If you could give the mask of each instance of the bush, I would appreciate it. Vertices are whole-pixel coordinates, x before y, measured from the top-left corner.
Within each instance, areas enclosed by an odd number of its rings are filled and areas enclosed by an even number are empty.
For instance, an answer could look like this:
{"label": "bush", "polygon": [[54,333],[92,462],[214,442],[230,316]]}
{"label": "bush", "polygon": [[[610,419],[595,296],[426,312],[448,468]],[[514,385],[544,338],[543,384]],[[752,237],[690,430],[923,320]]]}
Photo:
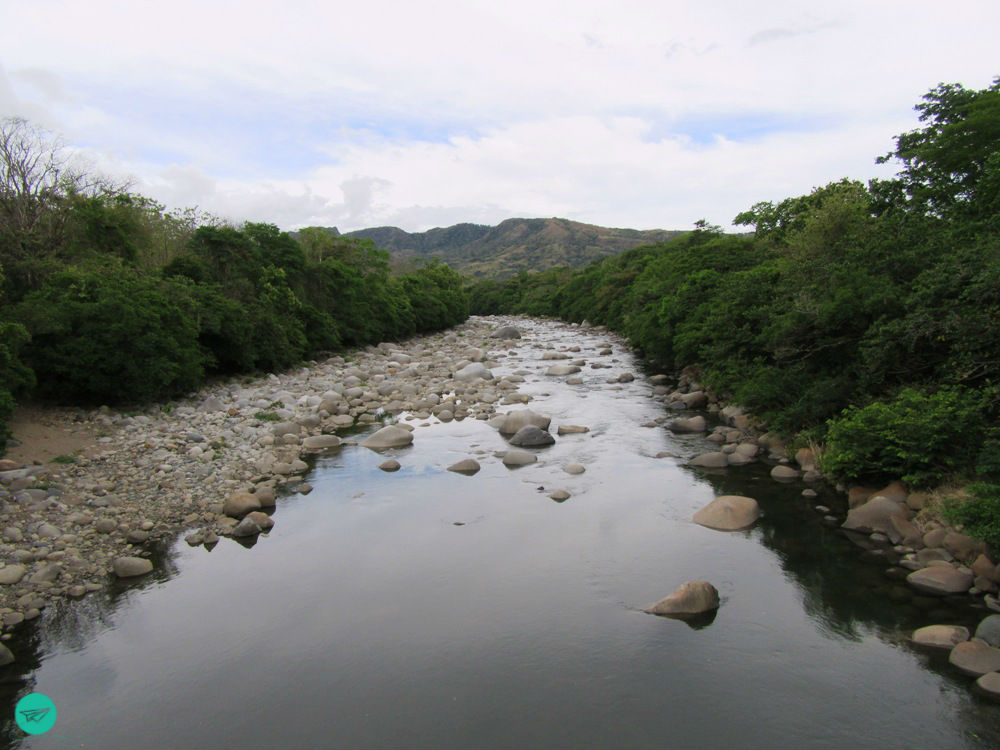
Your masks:
{"label": "bush", "polygon": [[852,407],[845,410],[840,417],[828,421],[827,449],[823,462],[823,470],[831,476],[851,480],[899,477],[912,486],[925,486],[940,482],[950,474],[971,469],[979,453],[985,431],[984,396],[980,393],[961,388],[947,388],[930,394],[907,388],[891,401],[876,401],[863,408]]}
{"label": "bush", "polygon": [[112,403],[148,401],[195,389],[202,379],[204,359],[198,344],[198,325],[176,302],[177,295],[170,282],[140,275],[128,269],[113,266],[89,270],[71,268],[53,276],[43,288],[28,295],[15,311],[33,337],[24,350],[24,359],[36,372],[39,395],[65,402]]}
{"label": "bush", "polygon": [[941,515],[950,523],[962,526],[965,533],[988,544],[995,550],[1000,550],[1000,485],[980,482],[968,485],[967,489],[970,495],[967,499],[949,498],[941,505]]}

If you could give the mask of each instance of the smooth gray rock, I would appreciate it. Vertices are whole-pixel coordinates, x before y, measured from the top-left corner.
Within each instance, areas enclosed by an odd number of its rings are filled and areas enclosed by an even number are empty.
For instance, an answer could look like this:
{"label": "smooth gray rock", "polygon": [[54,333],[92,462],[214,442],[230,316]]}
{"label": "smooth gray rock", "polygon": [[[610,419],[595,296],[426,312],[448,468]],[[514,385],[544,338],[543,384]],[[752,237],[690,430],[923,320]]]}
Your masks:
{"label": "smooth gray rock", "polygon": [[961,672],[969,676],[978,677],[987,673],[1000,670],[1000,650],[981,642],[973,640],[960,643],[954,647],[949,655],[949,662]]}
{"label": "smooth gray rock", "polygon": [[647,613],[678,616],[699,614],[718,609],[720,602],[717,589],[710,583],[704,580],[695,580],[683,584],[672,593],[645,610]]}
{"label": "smooth gray rock", "polygon": [[400,463],[394,459],[388,459],[380,464],[378,468],[384,471],[389,472],[393,472],[398,471],[401,467]]}
{"label": "smooth gray rock", "polygon": [[729,465],[729,456],[722,452],[707,452],[694,457],[688,462],[690,466],[709,468],[723,468]]}
{"label": "smooth gray rock", "polygon": [[541,430],[548,430],[551,420],[550,418],[539,414],[529,409],[521,409],[508,412],[505,416],[499,427],[499,432],[504,435],[514,435],[522,428],[529,425],[533,425]]}
{"label": "smooth gray rock", "polygon": [[479,362],[472,362],[454,373],[454,379],[463,382],[470,382],[478,379],[489,380],[495,379],[492,372]]}
{"label": "smooth gray rock", "polygon": [[413,441],[413,434],[408,430],[402,427],[395,425],[390,425],[380,429],[361,442],[362,446],[375,450],[380,450],[410,445]]}
{"label": "smooth gray rock", "polygon": [[0,643],[0,666],[4,666],[13,663],[15,659],[14,655],[6,645]]}
{"label": "smooth gray rock", "polygon": [[774,467],[773,467],[770,473],[771,477],[779,481],[788,481],[796,479],[801,476],[801,472],[793,467],[786,465],[779,465]]}
{"label": "smooth gray rock", "polygon": [[509,440],[510,444],[519,447],[540,447],[554,444],[555,440],[550,433],[533,425],[526,425],[518,430]]}
{"label": "smooth gray rock", "polygon": [[707,421],[703,416],[700,415],[685,419],[680,419],[670,422],[668,426],[671,431],[682,434],[703,432],[707,430]]}
{"label": "smooth gray rock", "polygon": [[261,533],[262,529],[248,514],[230,531],[231,536],[238,538],[243,538],[253,536]]}
{"label": "smooth gray rock", "polygon": [[549,498],[553,500],[558,502],[562,502],[571,497],[570,493],[563,489],[558,489],[549,495]]}
{"label": "smooth gray rock", "polygon": [[572,463],[573,464],[568,464],[563,467],[563,470],[567,473],[572,475],[576,475],[584,473],[586,469],[582,464]]}
{"label": "smooth gray rock", "polygon": [[113,562],[113,569],[115,574],[120,578],[133,577],[147,574],[153,570],[153,565],[150,560],[143,558],[126,556],[116,558]]}
{"label": "smooth gray rock", "polygon": [[890,499],[880,496],[874,496],[863,504],[849,510],[847,517],[842,525],[844,529],[868,533],[879,532],[891,537],[899,534],[892,523],[892,517],[897,516],[905,518],[906,512],[900,504]]}
{"label": "smooth gray rock", "polygon": [[260,510],[262,506],[262,502],[256,493],[242,492],[236,492],[229,496],[224,503],[223,508],[223,514],[232,518],[241,518],[250,512]]}
{"label": "smooth gray rock", "polygon": [[581,368],[577,366],[560,364],[551,366],[547,369],[545,374],[548,376],[562,376],[571,375],[580,372]]}
{"label": "smooth gray rock", "polygon": [[559,425],[557,429],[557,434],[561,436],[569,434],[583,434],[589,432],[589,427],[576,425],[563,424],[565,425]]}
{"label": "smooth gray rock", "polygon": [[969,632],[967,628],[961,626],[943,625],[932,625],[918,629],[913,633],[912,642],[919,645],[936,648],[952,648],[959,643],[969,640]]}
{"label": "smooth gray rock", "polygon": [[25,565],[15,564],[10,564],[0,569],[0,584],[5,585],[17,584],[24,576],[26,571]]}
{"label": "smooth gray rock", "polygon": [[1000,672],[996,671],[992,671],[982,675],[976,680],[975,687],[988,697],[995,701],[1000,701]]}
{"label": "smooth gray rock", "polygon": [[470,458],[466,458],[448,467],[447,470],[453,472],[471,476],[480,471],[481,465],[474,459]]}
{"label": "smooth gray rock", "polygon": [[743,496],[726,495],[718,497],[695,514],[693,518],[694,523],[713,529],[728,531],[743,529],[747,528],[755,523],[760,514],[759,505],[756,500]]}
{"label": "smooth gray rock", "polygon": [[302,442],[302,447],[307,450],[322,450],[337,447],[341,445],[341,439],[335,435],[324,434],[306,437]]}
{"label": "smooth gray rock", "polygon": [[520,339],[522,336],[519,330],[512,326],[505,326],[498,329],[491,334],[491,338],[502,339]]}
{"label": "smooth gray rock", "polygon": [[944,595],[962,593],[966,592],[972,586],[973,576],[971,572],[957,569],[950,566],[935,566],[921,569],[908,575],[906,579],[909,584],[920,591],[935,595]]}
{"label": "smooth gray rock", "polygon": [[533,463],[537,461],[537,456],[529,451],[518,448],[512,448],[506,452],[502,460],[503,464],[509,467],[521,466]]}
{"label": "smooth gray rock", "polygon": [[983,619],[976,628],[975,637],[987,642],[989,645],[1000,648],[1000,614],[992,614]]}

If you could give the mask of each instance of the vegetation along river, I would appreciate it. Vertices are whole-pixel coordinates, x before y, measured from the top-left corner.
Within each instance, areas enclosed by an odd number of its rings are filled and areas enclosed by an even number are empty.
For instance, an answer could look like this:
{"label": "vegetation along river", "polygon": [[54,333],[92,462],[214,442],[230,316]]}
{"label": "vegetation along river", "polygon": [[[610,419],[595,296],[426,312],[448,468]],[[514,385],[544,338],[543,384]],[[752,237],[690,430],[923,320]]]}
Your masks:
{"label": "vegetation along river", "polygon": [[[7,705],[33,689],[49,695],[59,708],[59,722],[51,733],[28,738],[8,724],[3,740],[10,747],[349,747],[366,748],[569,747],[1000,747],[1000,708],[969,691],[969,679],[949,669],[945,656],[918,651],[907,643],[912,629],[937,622],[974,625],[981,612],[921,608],[871,561],[813,508],[822,503],[843,516],[843,497],[819,486],[816,499],[801,496],[806,484],[772,481],[766,462],[709,473],[684,466],[689,457],[709,449],[703,435],[674,435],[662,425],[667,414],[637,360],[607,332],[550,322],[517,319],[523,338],[490,345],[494,376],[524,372],[519,392],[532,397],[528,406],[559,424],[585,425],[590,432],[561,435],[529,465],[511,470],[494,453],[508,449],[504,437],[484,420],[399,419],[415,426],[413,445],[379,453],[351,443],[320,454],[309,467],[310,494],[279,497],[273,530],[248,547],[225,537],[211,552],[180,538],[157,553],[156,572],[46,610],[36,626],[19,631],[19,651],[36,654],[9,667],[2,687]],[[721,592],[717,615],[693,623],[646,614],[641,610],[693,578],[710,580]],[[763,515],[749,531],[721,533],[691,523],[696,511],[723,493],[757,498]],[[576,385],[550,375],[543,351],[570,349],[585,362]],[[482,465],[473,477],[445,470],[470,455]],[[402,464],[394,473],[378,468],[389,457]],[[571,496],[560,503],[548,497],[560,488]],[[563,470],[574,462],[586,467],[579,475]],[[377,424],[352,435],[358,441]]]}

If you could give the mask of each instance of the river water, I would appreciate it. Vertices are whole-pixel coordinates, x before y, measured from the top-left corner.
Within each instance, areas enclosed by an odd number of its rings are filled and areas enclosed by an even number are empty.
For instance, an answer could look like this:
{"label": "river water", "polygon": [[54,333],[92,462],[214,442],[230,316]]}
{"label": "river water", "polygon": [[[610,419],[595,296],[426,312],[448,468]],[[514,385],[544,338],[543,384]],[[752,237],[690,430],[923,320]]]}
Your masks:
{"label": "river water", "polygon": [[[529,406],[561,423],[587,424],[590,433],[562,436],[532,465],[511,471],[492,455],[507,445],[485,422],[470,420],[417,426],[412,447],[390,452],[404,467],[391,475],[376,468],[385,456],[353,445],[317,458],[310,477],[313,493],[279,499],[274,530],[250,549],[225,538],[213,551],[188,547],[181,539],[161,553],[155,577],[114,587],[50,611],[24,634],[38,659],[7,667],[0,688],[8,705],[4,743],[27,748],[351,747],[355,748],[999,747],[1000,708],[973,695],[969,680],[949,670],[945,656],[914,651],[905,641],[911,629],[936,622],[972,623],[983,614],[914,599],[813,510],[818,501],[842,511],[842,499],[823,491],[818,499],[802,498],[803,484],[777,484],[759,464],[708,475],[683,467],[684,459],[707,448],[703,437],[676,437],[664,428],[640,426],[664,414],[635,360],[617,344],[613,356],[595,356],[609,338],[546,322],[525,322],[528,333],[493,372],[528,371],[522,391],[535,397]],[[713,582],[723,598],[716,618],[694,624],[645,614],[640,609],[697,577]],[[745,494],[759,499],[764,515],[750,532],[722,533],[693,525],[691,515],[718,494]],[[42,691],[58,705],[59,723],[46,735],[27,737],[8,720],[18,695]],[[576,345],[587,360],[613,366],[583,372],[583,386],[544,376],[543,349]],[[483,469],[473,478],[445,471],[445,467],[477,450]],[[632,383],[611,386],[605,380],[626,370],[641,375]],[[586,465],[586,473],[571,477],[561,467],[574,461]],[[547,496],[560,487],[572,494],[560,504]]]}

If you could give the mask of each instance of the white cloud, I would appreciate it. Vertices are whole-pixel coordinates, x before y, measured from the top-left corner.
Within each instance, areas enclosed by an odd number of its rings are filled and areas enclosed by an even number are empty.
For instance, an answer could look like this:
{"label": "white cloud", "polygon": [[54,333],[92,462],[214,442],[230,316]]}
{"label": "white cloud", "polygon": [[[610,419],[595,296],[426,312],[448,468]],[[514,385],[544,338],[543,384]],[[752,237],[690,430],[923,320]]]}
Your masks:
{"label": "white cloud", "polygon": [[892,135],[917,125],[911,106],[942,79],[982,88],[995,73],[995,35],[1000,9],[993,1],[946,6],[926,1],[847,2],[807,6],[791,1],[767,3],[597,2],[374,2],[349,6],[319,2],[173,2],[169,7],[142,2],[37,0],[6,4],[0,38],[0,116],[19,113],[61,131],[107,170],[134,174],[139,189],[171,205],[194,205],[238,219],[269,220],[284,226],[337,223],[344,229],[390,222],[413,230],[467,220],[494,222],[511,215],[558,215],[617,226],[682,227],[701,217],[723,224],[756,200],[783,198],[845,175],[865,179],[877,173],[872,159],[890,149]]}

